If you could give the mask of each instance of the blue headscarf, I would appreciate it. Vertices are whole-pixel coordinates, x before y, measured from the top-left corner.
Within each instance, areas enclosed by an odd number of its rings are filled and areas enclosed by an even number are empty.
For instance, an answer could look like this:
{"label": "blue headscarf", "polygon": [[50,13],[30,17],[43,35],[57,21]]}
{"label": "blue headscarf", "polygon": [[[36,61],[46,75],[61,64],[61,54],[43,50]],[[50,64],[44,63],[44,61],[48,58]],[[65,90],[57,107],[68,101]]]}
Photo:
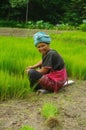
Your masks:
{"label": "blue headscarf", "polygon": [[39,43],[43,42],[47,44],[50,44],[51,40],[52,39],[48,36],[50,35],[48,35],[43,32],[39,32],[35,33],[33,37],[34,39],[34,44],[36,47]]}

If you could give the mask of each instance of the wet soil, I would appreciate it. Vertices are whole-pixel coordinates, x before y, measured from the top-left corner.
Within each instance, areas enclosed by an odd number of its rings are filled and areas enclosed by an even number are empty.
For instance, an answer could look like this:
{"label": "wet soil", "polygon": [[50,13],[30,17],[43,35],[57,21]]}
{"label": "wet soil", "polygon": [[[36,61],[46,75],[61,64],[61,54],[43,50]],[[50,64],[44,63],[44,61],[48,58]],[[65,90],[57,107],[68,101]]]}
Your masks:
{"label": "wet soil", "polygon": [[[64,88],[59,91],[59,93],[55,94],[54,93],[44,94],[40,94],[38,95],[34,92],[29,93],[27,99],[21,100],[15,99],[17,100],[12,100],[0,102],[0,130],[20,130],[21,127],[26,125],[30,126],[34,128],[34,130],[86,130],[86,81],[75,81],[75,83],[74,84]],[[56,125],[52,127],[51,126],[51,125],[45,122],[47,121],[43,116],[41,113],[42,108],[44,104],[45,103],[51,103],[55,105],[59,111],[59,113],[56,117],[59,123],[57,127]],[[50,123],[54,123],[56,121],[52,120],[54,121]]]}

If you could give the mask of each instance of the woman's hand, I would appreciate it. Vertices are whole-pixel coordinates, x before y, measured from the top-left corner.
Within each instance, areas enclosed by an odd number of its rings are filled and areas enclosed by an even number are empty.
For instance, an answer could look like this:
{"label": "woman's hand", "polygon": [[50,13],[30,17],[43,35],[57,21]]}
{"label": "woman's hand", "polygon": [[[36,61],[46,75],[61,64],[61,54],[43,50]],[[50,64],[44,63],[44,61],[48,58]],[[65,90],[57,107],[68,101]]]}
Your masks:
{"label": "woman's hand", "polygon": [[39,61],[38,63],[32,66],[30,66],[26,67],[25,73],[26,72],[28,74],[30,70],[31,69],[35,69],[41,66],[42,65],[42,61]]}
{"label": "woman's hand", "polygon": [[27,66],[25,72],[28,74],[31,68],[32,70],[33,68],[33,66],[29,66],[28,68]]}

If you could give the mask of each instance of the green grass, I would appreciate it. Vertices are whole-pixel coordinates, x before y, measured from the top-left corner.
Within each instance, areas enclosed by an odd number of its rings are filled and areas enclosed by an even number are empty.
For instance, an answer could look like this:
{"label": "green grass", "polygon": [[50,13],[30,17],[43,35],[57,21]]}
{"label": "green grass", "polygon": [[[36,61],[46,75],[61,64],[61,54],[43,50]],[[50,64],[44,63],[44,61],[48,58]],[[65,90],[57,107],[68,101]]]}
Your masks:
{"label": "green grass", "polygon": [[[34,46],[33,43],[33,38],[31,37],[25,38],[11,37],[1,36],[0,39],[0,99],[2,100],[10,98],[24,98],[31,90],[29,86],[29,83],[28,78],[25,73],[25,69],[27,66],[35,64],[35,63],[41,59],[41,55]],[[50,34],[50,35],[52,39],[51,48],[56,49],[62,56],[63,57],[67,68],[68,76],[69,77],[74,78],[72,79],[86,80],[86,36],[85,32],[75,31],[71,31],[69,32],[65,32],[57,34]]]}

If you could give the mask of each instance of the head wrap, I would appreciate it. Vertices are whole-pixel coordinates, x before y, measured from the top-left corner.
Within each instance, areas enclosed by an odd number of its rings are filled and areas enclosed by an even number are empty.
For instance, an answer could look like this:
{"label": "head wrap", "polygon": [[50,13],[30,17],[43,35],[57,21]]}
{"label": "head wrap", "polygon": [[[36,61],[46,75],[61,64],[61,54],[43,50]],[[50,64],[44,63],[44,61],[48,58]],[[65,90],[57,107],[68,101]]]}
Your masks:
{"label": "head wrap", "polygon": [[50,35],[48,35],[43,32],[39,32],[35,33],[33,37],[34,39],[34,44],[36,47],[39,43],[43,42],[47,44],[50,44],[51,40],[52,39],[48,36]]}

